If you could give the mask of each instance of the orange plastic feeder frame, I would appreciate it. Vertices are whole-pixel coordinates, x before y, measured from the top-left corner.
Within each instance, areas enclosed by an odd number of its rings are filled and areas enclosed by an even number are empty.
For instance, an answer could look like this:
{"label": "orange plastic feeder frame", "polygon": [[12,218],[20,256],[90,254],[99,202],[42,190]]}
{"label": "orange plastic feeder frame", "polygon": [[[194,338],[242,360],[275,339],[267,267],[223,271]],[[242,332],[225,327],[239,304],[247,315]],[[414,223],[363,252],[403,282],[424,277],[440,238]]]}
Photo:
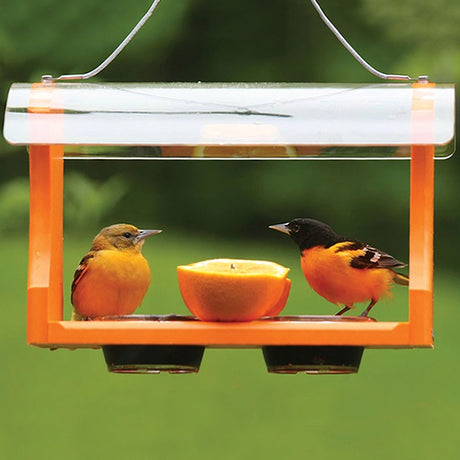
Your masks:
{"label": "orange plastic feeder frame", "polygon": [[[106,321],[76,322],[63,320],[63,168],[65,152],[66,126],[63,122],[65,111],[51,103],[59,98],[58,85],[47,83],[33,85],[30,91],[28,131],[30,139],[38,139],[53,130],[53,136],[64,139],[62,143],[45,143],[37,141],[29,145],[30,165],[30,225],[27,330],[27,343],[40,347],[59,348],[99,347],[105,345],[193,345],[228,348],[274,346],[359,346],[377,348],[433,347],[433,192],[435,145],[435,106],[433,94],[438,88],[434,84],[422,82],[406,85],[412,93],[412,104],[410,125],[411,137],[419,140],[410,147],[410,178],[409,309],[408,321],[398,322],[355,321],[303,320],[259,320],[247,323],[217,323],[197,321]],[[15,144],[5,129],[5,137]],[[37,113],[48,117],[36,117]],[[420,144],[420,138],[427,140]],[[9,123],[7,115],[5,126]],[[11,107],[7,111],[15,112]],[[271,143],[265,139],[264,144]],[[395,84],[388,87],[399,87]]]}

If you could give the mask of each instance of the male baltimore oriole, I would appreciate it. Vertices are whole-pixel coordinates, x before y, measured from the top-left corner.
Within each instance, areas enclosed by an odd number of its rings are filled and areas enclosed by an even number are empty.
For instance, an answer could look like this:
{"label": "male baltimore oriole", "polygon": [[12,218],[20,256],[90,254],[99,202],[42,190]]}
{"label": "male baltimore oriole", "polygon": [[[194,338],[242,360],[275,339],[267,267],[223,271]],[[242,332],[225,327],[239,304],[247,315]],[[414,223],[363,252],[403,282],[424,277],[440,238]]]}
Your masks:
{"label": "male baltimore oriole", "polygon": [[162,232],[159,230],[141,230],[130,224],[116,224],[102,229],[94,239],[90,250],[82,259],[74,275],[71,291],[71,302],[74,307],[73,320],[89,319],[107,315],[117,315],[132,314],[141,303],[150,283],[150,271],[148,263],[141,253],[142,247],[146,237]]}
{"label": "male baltimore oriole", "polygon": [[369,305],[360,316],[366,316],[382,295],[388,295],[392,282],[407,286],[409,281],[407,276],[396,272],[392,269],[407,266],[390,255],[359,241],[339,236],[326,224],[316,220],[307,218],[296,218],[287,223],[274,225],[268,227],[288,234],[299,247],[301,252],[301,267],[306,279],[314,291],[332,303],[345,306],[336,315],[340,315],[353,308],[353,304],[370,300]]}

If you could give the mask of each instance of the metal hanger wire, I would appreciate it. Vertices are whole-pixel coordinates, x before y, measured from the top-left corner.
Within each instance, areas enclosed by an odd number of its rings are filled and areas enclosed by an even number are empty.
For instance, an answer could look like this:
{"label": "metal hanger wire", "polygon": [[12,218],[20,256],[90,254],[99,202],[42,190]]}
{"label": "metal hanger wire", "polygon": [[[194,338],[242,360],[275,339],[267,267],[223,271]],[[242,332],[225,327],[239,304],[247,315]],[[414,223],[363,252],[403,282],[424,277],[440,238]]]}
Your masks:
{"label": "metal hanger wire", "polygon": [[67,80],[76,80],[92,78],[104,70],[121,52],[125,48],[138,32],[151,16],[161,0],[154,0],[148,10],[126,37],[118,46],[104,61],[91,71],[81,74],[65,74],[55,78],[50,75],[42,75],[42,82],[49,82]]}
{"label": "metal hanger wire", "polygon": [[407,80],[411,81],[418,80],[424,80],[429,78],[425,76],[421,76],[415,79],[407,75],[391,74],[387,74],[379,71],[369,64],[349,43],[338,30],[326,15],[320,6],[317,0],[311,0],[312,5],[316,10],[323,21],[326,25],[336,37],[339,41],[360,64],[367,70],[374,75],[382,79],[389,80]]}
{"label": "metal hanger wire", "polygon": [[[56,78],[50,75],[43,75],[41,79],[43,83],[48,83],[56,81],[88,79],[94,77],[105,69],[121,52],[125,48],[151,16],[161,0],[154,0],[149,9],[125,38],[118,46],[104,61],[91,71],[81,74],[64,74]],[[369,64],[349,43],[338,30],[324,12],[320,6],[317,0],[310,1],[322,20],[339,41],[356,60],[368,71],[379,78],[387,80],[420,81],[428,81],[428,76],[420,76],[416,79],[407,75],[387,74],[379,71]]]}

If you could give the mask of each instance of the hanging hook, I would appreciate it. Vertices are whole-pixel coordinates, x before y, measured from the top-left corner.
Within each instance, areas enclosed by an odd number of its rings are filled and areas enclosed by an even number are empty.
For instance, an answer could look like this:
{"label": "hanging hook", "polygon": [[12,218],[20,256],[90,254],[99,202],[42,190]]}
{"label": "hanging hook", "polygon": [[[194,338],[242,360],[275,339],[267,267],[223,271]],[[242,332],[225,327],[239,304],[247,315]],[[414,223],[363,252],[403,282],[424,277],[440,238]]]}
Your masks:
{"label": "hanging hook", "polygon": [[54,81],[69,80],[88,79],[98,74],[106,68],[120,53],[124,49],[150,17],[153,13],[160,1],[161,0],[154,0],[152,4],[148,10],[135,26],[120,44],[101,64],[94,69],[84,74],[76,74],[62,75],[56,78],[55,78],[50,75],[43,75],[41,79],[42,83],[49,83]]}
{"label": "hanging hook", "polygon": [[[89,72],[81,74],[64,74],[56,78],[50,75],[43,75],[41,78],[42,83],[49,83],[54,81],[71,80],[88,79],[95,76],[105,69],[121,52],[129,43],[150,17],[158,5],[161,0],[154,0],[149,9],[121,43],[101,64]],[[325,24],[333,33],[340,42],[361,65],[374,75],[382,79],[401,80],[417,80],[407,75],[387,74],[381,72],[377,70],[361,57],[342,35],[325,14],[316,0],[311,0],[312,4]],[[428,76],[419,76],[417,81],[428,81]]]}
{"label": "hanging hook", "polygon": [[311,0],[311,3],[318,13],[322,20],[326,25],[332,32],[340,42],[359,63],[367,70],[374,75],[378,77],[383,79],[394,80],[407,80],[412,81],[416,80],[421,81],[428,81],[428,76],[420,76],[416,79],[413,78],[407,75],[390,74],[386,74],[377,70],[361,57],[357,51],[351,46],[326,15],[320,6],[317,0]]}

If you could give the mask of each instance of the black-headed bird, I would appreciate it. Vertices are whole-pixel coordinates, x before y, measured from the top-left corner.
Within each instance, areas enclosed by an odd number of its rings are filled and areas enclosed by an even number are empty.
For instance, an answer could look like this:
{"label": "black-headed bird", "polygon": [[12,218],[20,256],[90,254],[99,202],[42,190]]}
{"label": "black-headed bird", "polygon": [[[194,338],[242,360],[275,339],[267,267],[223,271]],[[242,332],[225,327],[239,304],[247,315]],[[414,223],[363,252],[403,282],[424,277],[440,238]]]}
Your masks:
{"label": "black-headed bird", "polygon": [[270,228],[280,231],[289,235],[301,250],[301,267],[307,281],[314,291],[332,303],[344,307],[336,315],[340,315],[351,309],[355,303],[370,301],[368,306],[361,315],[366,317],[381,296],[389,295],[392,282],[406,286],[410,283],[408,277],[392,269],[407,266],[386,253],[359,241],[338,235],[326,224],[316,220],[307,218],[295,218],[289,222],[270,226]]}

